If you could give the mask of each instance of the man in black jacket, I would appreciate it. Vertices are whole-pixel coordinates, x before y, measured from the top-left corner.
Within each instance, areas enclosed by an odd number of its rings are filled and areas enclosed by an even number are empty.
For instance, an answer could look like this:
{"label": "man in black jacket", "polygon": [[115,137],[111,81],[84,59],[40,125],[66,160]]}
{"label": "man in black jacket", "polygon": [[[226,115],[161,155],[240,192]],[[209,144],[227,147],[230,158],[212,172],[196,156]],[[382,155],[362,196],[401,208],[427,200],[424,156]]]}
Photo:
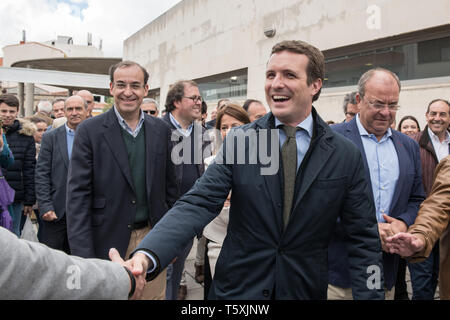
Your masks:
{"label": "man in black jacket", "polygon": [[32,214],[32,207],[35,202],[34,171],[36,162],[35,157],[36,153],[35,144],[33,136],[33,128],[27,121],[19,121],[17,117],[19,109],[19,101],[15,96],[8,94],[0,95],[0,116],[3,121],[3,126],[8,143],[14,157],[14,164],[4,171],[4,174],[8,183],[15,191],[15,197],[14,202],[9,208],[10,213],[13,221],[13,232],[20,237],[20,223],[23,209],[24,215]]}

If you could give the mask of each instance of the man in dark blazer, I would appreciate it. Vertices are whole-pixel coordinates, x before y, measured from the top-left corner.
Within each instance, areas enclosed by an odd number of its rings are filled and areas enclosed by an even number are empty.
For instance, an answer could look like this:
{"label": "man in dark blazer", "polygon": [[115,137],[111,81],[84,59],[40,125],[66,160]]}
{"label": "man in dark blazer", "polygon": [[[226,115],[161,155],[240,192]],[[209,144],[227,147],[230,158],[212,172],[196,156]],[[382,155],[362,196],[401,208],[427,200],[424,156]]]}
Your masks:
{"label": "man in dark blazer", "polygon": [[[324,77],[324,56],[318,49],[302,41],[283,41],[273,47],[266,73],[265,93],[271,112],[259,120],[230,131],[214,161],[190,191],[182,197],[138,247],[128,265],[135,274],[150,271],[149,280],[159,273],[197,232],[218,215],[232,188],[228,230],[218,259],[209,297],[219,299],[326,299],[328,278],[327,269],[327,248],[338,217],[342,220],[347,234],[353,284],[358,299],[383,299],[384,291],[377,286],[366,286],[371,275],[367,268],[374,265],[382,268],[381,249],[374,212],[360,152],[350,141],[333,132],[312,107],[312,102],[318,99]],[[297,161],[292,164],[291,159],[280,160],[285,153],[285,146],[291,147],[296,145]],[[284,172],[293,165],[297,171],[292,180]],[[292,202],[286,197],[288,188],[293,194]],[[282,134],[298,128],[294,136]],[[287,184],[287,180],[295,182],[295,186]],[[384,284],[381,276],[378,283]]]}
{"label": "man in dark blazer", "polygon": [[41,242],[52,248],[60,250],[70,254],[70,250],[67,236],[66,213],[66,189],[70,155],[72,150],[74,134],[78,125],[87,118],[88,110],[88,106],[85,100],[79,96],[71,96],[64,103],[65,116],[67,120],[66,124],[48,132],[42,138],[40,154],[36,165],[35,176],[36,195],[42,226]]}
{"label": "man in dark blazer", "polygon": [[[386,299],[393,299],[399,259],[398,255],[389,254],[384,244],[386,238],[398,232],[405,232],[410,225],[414,223],[419,207],[424,198],[422,183],[419,147],[415,141],[403,134],[390,128],[398,109],[399,94],[401,85],[397,76],[388,70],[380,68],[375,68],[362,75],[358,84],[358,92],[356,97],[361,111],[352,121],[332,126],[334,130],[352,141],[362,153],[366,179],[371,182],[371,200],[376,208],[376,217],[378,221],[378,227],[383,249],[383,261],[386,292]],[[348,239],[343,230],[345,230],[344,221],[339,221],[329,248],[329,288],[328,295],[330,299],[352,299],[351,280],[351,265],[345,243]]]}
{"label": "man in dark blazer", "polygon": [[[160,119],[146,115],[139,109],[143,99],[148,93],[148,72],[137,63],[125,61],[111,67],[110,72],[111,81],[110,90],[114,100],[114,107],[104,114],[88,119],[77,128],[69,167],[67,191],[67,221],[69,242],[72,254],[87,258],[99,258],[106,259],[110,248],[115,247],[122,257],[126,257],[145,234],[149,232],[173,204],[178,195],[174,166],[170,158],[172,146],[169,127]],[[155,284],[143,295],[145,299],[163,299],[165,291],[165,271]]]}
{"label": "man in dark blazer", "polygon": [[[204,152],[208,152],[207,148],[210,142],[203,139],[205,131],[201,123],[196,121],[201,116],[202,98],[197,83],[190,80],[181,80],[172,85],[167,95],[165,107],[167,112],[163,118],[170,128],[171,128],[174,146],[174,153],[180,157],[183,161],[177,163],[175,167],[177,177],[177,181],[179,185],[180,196],[187,192],[194,184],[197,179],[204,173]],[[176,261],[168,266],[167,273],[166,300],[184,300],[187,289],[186,285],[180,286],[185,263],[193,244],[193,238],[178,255]]]}

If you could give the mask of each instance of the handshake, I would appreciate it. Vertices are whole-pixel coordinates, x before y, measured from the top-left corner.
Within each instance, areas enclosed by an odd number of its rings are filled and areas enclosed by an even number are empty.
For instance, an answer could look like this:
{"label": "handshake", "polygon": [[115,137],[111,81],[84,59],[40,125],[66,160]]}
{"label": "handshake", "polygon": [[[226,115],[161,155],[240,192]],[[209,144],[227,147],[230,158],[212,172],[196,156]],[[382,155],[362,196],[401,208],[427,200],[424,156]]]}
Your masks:
{"label": "handshake", "polygon": [[130,277],[130,287],[129,294],[128,298],[132,300],[137,300],[141,298],[146,282],[146,276],[149,265],[153,262],[144,254],[139,252],[135,253],[131,259],[124,261],[120,256],[119,252],[115,248],[111,248],[109,252],[109,257],[111,261],[119,264],[123,266],[127,271]]}
{"label": "handshake", "polygon": [[413,255],[418,252],[422,251],[425,246],[424,240],[414,234],[406,233],[407,229],[406,224],[402,221],[383,214],[383,218],[385,219],[386,223],[378,223],[381,242],[383,251],[390,253],[397,254],[403,257],[408,257]]}

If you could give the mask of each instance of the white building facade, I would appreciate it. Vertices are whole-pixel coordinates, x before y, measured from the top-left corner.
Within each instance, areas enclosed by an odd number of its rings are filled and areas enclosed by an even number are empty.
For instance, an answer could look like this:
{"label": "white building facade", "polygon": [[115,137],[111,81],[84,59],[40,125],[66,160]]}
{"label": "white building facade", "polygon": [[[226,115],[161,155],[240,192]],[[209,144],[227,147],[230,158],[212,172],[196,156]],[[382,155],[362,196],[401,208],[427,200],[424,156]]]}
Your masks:
{"label": "white building facade", "polygon": [[321,96],[314,105],[324,119],[340,122],[344,119],[342,103],[345,94],[355,90],[357,82],[362,73],[375,66],[385,67],[397,73],[402,81],[401,106],[397,116],[397,120],[406,115],[415,115],[423,127],[426,107],[431,100],[437,98],[450,99],[450,0],[413,1],[409,0],[251,0],[184,0],[124,41],[124,60],[138,61],[149,70],[151,94],[164,103],[170,85],[180,79],[195,79],[200,85],[200,89],[211,111],[218,99],[226,97],[239,102],[251,97],[265,102],[264,87],[266,63],[273,45],[283,40],[299,39],[312,44],[325,53],[327,74]]}

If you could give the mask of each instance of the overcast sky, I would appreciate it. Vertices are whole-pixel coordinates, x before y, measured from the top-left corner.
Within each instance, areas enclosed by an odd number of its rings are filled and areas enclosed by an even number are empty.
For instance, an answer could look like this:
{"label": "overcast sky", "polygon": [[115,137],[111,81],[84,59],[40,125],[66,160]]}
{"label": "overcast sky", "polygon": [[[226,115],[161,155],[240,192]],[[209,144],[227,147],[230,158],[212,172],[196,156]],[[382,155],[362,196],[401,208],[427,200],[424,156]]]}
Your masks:
{"label": "overcast sky", "polygon": [[87,45],[87,32],[92,33],[93,46],[98,47],[101,38],[103,42],[103,50],[106,57],[122,57],[123,41],[182,0],[0,0],[0,58],[3,54],[2,48],[7,45],[19,43],[22,39],[22,30],[26,30],[26,41],[43,41],[54,40],[58,35],[71,36],[75,45]]}

